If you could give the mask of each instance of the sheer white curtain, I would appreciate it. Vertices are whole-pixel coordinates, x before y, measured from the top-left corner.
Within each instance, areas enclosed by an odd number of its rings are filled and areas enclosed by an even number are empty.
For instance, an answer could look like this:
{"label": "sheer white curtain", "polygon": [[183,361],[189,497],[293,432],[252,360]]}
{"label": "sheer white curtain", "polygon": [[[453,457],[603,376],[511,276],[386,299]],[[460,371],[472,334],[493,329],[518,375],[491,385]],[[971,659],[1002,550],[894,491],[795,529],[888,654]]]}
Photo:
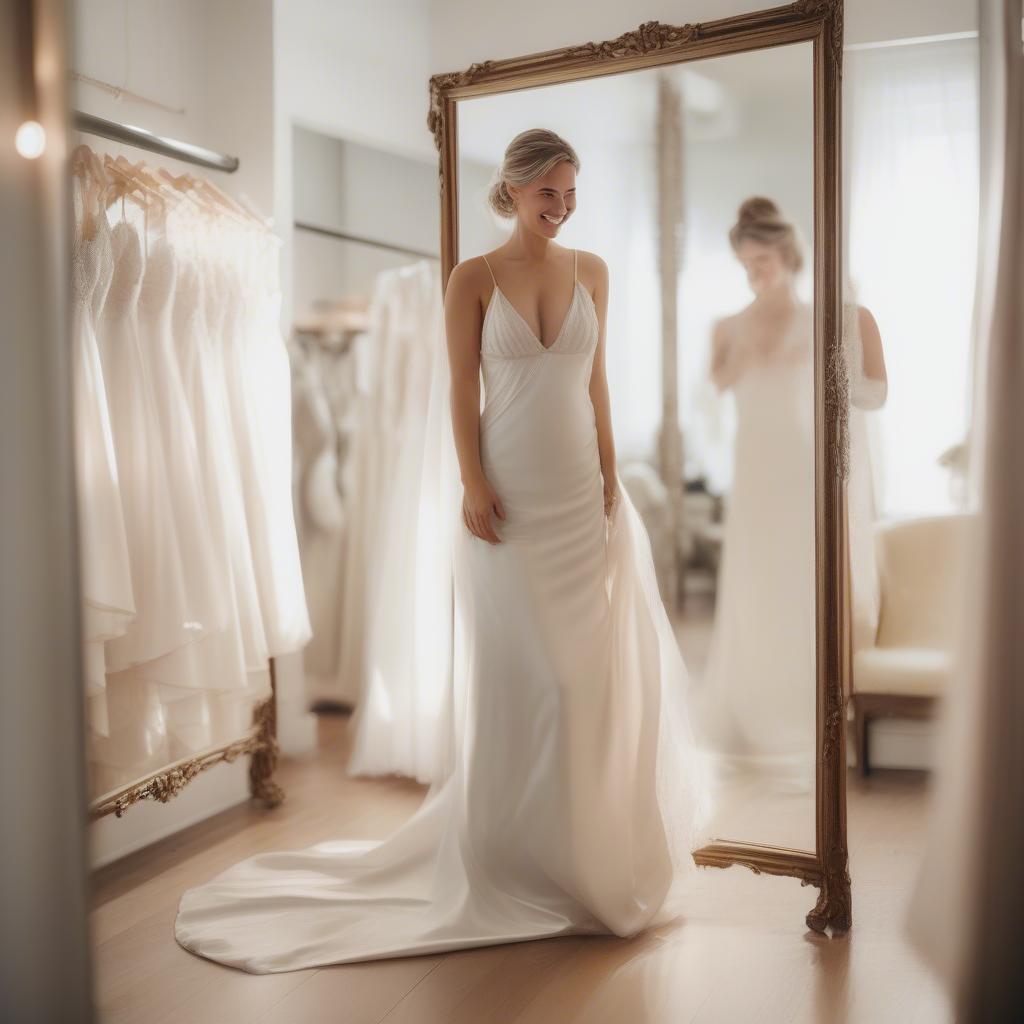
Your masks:
{"label": "sheer white curtain", "polygon": [[847,271],[858,301],[872,311],[881,329],[889,380],[888,402],[872,418],[872,457],[877,511],[880,516],[931,514],[956,509],[961,502],[938,458],[966,436],[970,403],[970,339],[978,223],[978,40],[965,38],[848,51],[844,68],[844,161],[846,209]]}
{"label": "sheer white curtain", "polygon": [[1024,709],[1024,635],[1020,628],[1020,610],[1024,605],[1024,411],[1024,198],[1024,58],[1021,35],[1024,7],[1021,0],[980,0],[984,189],[976,321],[976,401],[973,412],[972,475],[980,480],[980,526],[973,537],[962,617],[968,627],[953,688],[943,707],[939,764],[935,780],[926,853],[909,908],[909,932],[931,965],[940,972],[954,996],[957,1019],[966,1022],[1018,1020],[1024,1003],[1024,976],[1021,971],[1021,859],[1024,854],[1024,757],[1020,740]]}

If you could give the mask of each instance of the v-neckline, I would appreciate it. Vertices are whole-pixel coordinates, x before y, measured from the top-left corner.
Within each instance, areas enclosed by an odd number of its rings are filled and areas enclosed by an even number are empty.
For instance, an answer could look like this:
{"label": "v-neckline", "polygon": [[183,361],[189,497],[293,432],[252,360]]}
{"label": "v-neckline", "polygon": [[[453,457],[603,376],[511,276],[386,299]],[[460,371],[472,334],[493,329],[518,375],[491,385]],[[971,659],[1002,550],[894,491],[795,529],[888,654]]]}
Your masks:
{"label": "v-neckline", "polygon": [[531,338],[543,352],[550,352],[560,340],[575,305],[578,293],[578,286],[581,282],[577,279],[574,283],[573,295],[568,308],[555,338],[549,346],[545,346],[535,334],[529,324],[519,312],[496,283],[494,283],[494,288],[525,328]]}

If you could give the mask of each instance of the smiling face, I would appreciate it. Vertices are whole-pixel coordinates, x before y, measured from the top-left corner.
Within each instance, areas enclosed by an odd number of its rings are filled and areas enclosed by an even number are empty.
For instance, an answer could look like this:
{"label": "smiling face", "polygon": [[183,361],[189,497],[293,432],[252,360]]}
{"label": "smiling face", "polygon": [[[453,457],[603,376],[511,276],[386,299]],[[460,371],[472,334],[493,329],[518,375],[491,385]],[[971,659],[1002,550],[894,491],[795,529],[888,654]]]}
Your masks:
{"label": "smiling face", "polygon": [[562,226],[576,208],[575,168],[570,160],[562,160],[544,175],[524,186],[508,186],[508,192],[517,203],[517,216],[522,227],[549,238],[555,237]]}
{"label": "smiling face", "polygon": [[753,292],[757,294],[792,280],[792,271],[786,264],[780,247],[746,238],[742,240],[737,246],[735,251],[738,259],[746,271],[748,282]]}

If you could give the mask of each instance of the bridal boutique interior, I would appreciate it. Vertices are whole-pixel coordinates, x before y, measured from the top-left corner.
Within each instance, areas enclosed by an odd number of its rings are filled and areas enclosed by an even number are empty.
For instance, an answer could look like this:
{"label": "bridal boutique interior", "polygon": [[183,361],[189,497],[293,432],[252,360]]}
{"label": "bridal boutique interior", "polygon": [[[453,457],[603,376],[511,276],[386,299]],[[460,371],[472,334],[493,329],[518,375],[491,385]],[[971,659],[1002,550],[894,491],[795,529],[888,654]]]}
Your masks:
{"label": "bridal boutique interior", "polygon": [[[5,0],[4,25],[4,343],[3,686],[3,1020],[476,1022],[1013,1021],[1024,1015],[1019,948],[1021,582],[1021,239],[1022,10],[1020,0],[800,2],[763,17],[753,2],[498,4],[445,0],[364,2]],[[255,976],[193,955],[174,940],[179,897],[245,857],[336,840],[378,840],[408,821],[447,771],[452,617],[435,584],[451,570],[440,521],[439,381],[447,374],[443,289],[453,265],[493,251],[509,234],[487,200],[510,139],[540,125],[569,140],[580,158],[575,210],[556,244],[602,257],[610,272],[606,355],[618,473],[648,537],[655,585],[685,665],[684,698],[710,795],[677,919],[629,937],[566,935]]]}

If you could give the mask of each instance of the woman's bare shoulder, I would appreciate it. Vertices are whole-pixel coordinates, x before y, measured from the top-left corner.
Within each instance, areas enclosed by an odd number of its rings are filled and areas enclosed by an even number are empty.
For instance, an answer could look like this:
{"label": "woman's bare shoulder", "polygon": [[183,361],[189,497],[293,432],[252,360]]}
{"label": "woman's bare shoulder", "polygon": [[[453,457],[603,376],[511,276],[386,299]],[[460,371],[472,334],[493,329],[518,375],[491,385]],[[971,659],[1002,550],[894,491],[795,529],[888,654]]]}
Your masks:
{"label": "woman's bare shoulder", "polygon": [[728,337],[731,333],[741,321],[743,311],[727,314],[712,320],[711,327],[713,336],[723,338]]}
{"label": "woman's bare shoulder", "polygon": [[477,255],[461,261],[454,266],[449,277],[449,282],[458,281],[464,282],[473,281],[481,276],[489,278],[485,260],[483,255]]}
{"label": "woman's bare shoulder", "polygon": [[448,278],[445,288],[446,300],[450,295],[453,301],[464,301],[470,298],[479,299],[485,294],[491,279],[485,263],[482,256],[474,256],[458,263],[454,266]]}
{"label": "woman's bare shoulder", "polygon": [[596,277],[603,277],[607,280],[608,272],[608,268],[606,263],[600,255],[583,249],[577,249],[580,270],[589,272]]}
{"label": "woman's bare shoulder", "polygon": [[580,249],[578,255],[577,277],[589,290],[593,296],[608,291],[609,271],[606,263],[598,254]]}

